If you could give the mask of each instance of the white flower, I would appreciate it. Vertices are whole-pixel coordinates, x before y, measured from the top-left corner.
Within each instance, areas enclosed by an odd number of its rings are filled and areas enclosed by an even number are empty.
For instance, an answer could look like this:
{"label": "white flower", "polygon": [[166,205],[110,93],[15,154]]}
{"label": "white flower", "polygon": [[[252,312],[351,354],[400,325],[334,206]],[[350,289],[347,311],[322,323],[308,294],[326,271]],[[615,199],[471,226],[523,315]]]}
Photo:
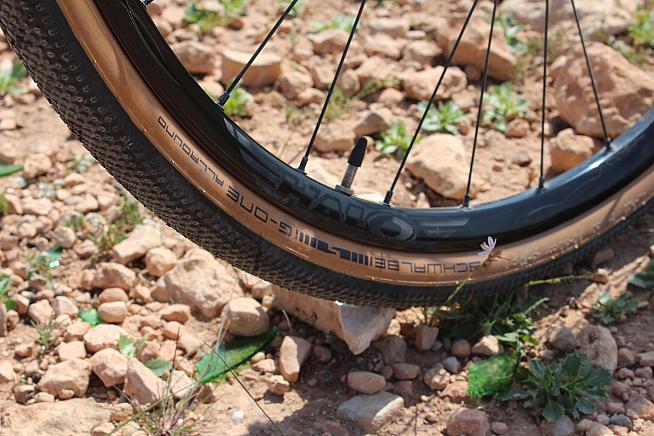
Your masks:
{"label": "white flower", "polygon": [[238,410],[232,413],[231,419],[234,424],[240,424],[244,419],[244,413],[242,410]]}
{"label": "white flower", "polygon": [[490,257],[491,255],[494,251],[497,244],[497,239],[493,239],[490,235],[485,243],[484,241],[480,246],[483,251],[479,252],[478,255],[481,256],[486,257]]}

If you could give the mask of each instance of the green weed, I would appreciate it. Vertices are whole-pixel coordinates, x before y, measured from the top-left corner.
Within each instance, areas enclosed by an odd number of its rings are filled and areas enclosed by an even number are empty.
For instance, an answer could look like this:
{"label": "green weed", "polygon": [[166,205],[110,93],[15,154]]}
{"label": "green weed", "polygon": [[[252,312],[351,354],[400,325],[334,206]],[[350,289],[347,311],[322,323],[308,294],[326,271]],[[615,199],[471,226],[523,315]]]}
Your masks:
{"label": "green weed", "polygon": [[61,260],[62,248],[58,246],[55,246],[39,253],[29,253],[25,256],[27,275],[28,279],[36,275],[40,276],[48,280],[52,280],[52,270],[58,268]]}
{"label": "green weed", "polygon": [[4,275],[0,275],[0,305],[4,305],[7,310],[16,310],[16,303],[13,298],[9,297],[8,293],[11,288],[11,280],[9,276]]}
{"label": "green weed", "polygon": [[[427,116],[423,125],[423,130],[430,133],[446,133],[454,135],[459,133],[458,125],[468,118],[456,103],[452,102],[449,102],[445,104],[439,104],[437,108],[432,107]],[[423,113],[428,103],[424,102],[418,105],[419,112]]]}
{"label": "green weed", "polygon": [[595,409],[594,401],[606,397],[605,387],[611,382],[611,374],[606,370],[593,368],[588,358],[584,353],[577,352],[568,355],[560,362],[547,364],[539,360],[530,360],[527,368],[519,367],[515,376],[515,385],[498,396],[499,401],[515,400],[520,402],[524,408],[539,410],[541,414],[548,422],[555,422],[567,413],[577,420],[581,415],[592,414]]}
{"label": "green weed", "polygon": [[232,23],[236,17],[247,15],[247,0],[216,0],[217,5],[217,9],[205,9],[198,7],[198,1],[193,1],[189,2],[186,9],[184,18],[186,22],[198,25],[201,32],[207,32],[216,27],[221,27],[226,26]]}
{"label": "green weed", "polygon": [[49,351],[52,347],[56,339],[53,334],[55,329],[55,324],[51,318],[47,323],[39,324],[32,322],[32,326],[35,328],[37,335],[37,342],[39,345],[39,355],[43,354]]}
{"label": "green weed", "polygon": [[501,14],[498,19],[497,22],[500,26],[503,32],[509,50],[516,56],[522,56],[528,53],[529,47],[527,43],[520,39],[520,33],[524,31],[525,27],[524,25],[517,23],[511,15]]}
{"label": "green weed", "polygon": [[246,117],[248,114],[247,108],[247,104],[250,99],[253,96],[239,86],[232,91],[230,98],[223,107],[223,109],[228,116],[233,117]]}
{"label": "green weed", "polygon": [[9,209],[9,204],[5,196],[5,191],[1,191],[0,194],[0,216],[2,216],[6,215]]}
{"label": "green weed", "polygon": [[635,47],[654,47],[654,10],[642,10],[636,13],[634,22],[629,26],[628,33],[632,40]]}
{"label": "green weed", "polygon": [[629,294],[625,293],[621,295],[616,299],[612,299],[610,293],[606,292],[599,297],[592,310],[593,316],[604,324],[607,325],[624,320],[626,316],[636,311],[639,302],[633,298]]}
{"label": "green weed", "polygon": [[501,132],[505,132],[511,120],[523,116],[529,108],[529,101],[513,91],[512,87],[509,83],[505,83],[497,86],[491,86],[488,90],[486,96],[486,106],[483,119],[486,124]]}
{"label": "green weed", "polygon": [[[305,7],[303,0],[299,0],[290,12],[289,16],[294,18],[299,17],[304,13]],[[283,0],[278,0],[279,8],[280,13],[283,13],[287,9],[289,5],[289,1]]]}
{"label": "green weed", "polygon": [[318,21],[311,21],[310,25],[312,28],[312,33],[319,33],[331,29],[338,29],[343,30],[349,33],[351,32],[354,26],[356,19],[355,15],[339,15],[335,17],[332,21],[327,23],[323,23]]}
{"label": "green weed", "polygon": [[391,124],[390,128],[381,134],[381,138],[375,144],[376,149],[383,155],[395,155],[402,158],[406,153],[410,145],[412,135],[408,132],[404,123],[400,121],[397,121]]}
{"label": "green weed", "polygon": [[87,172],[96,162],[92,156],[88,155],[76,155],[73,160],[68,167],[69,171],[82,174]]}
{"label": "green weed", "polygon": [[27,71],[22,63],[16,61],[11,66],[1,69],[0,70],[0,96],[11,95],[18,95],[24,91],[16,87],[16,84],[22,79],[27,76]]}
{"label": "green weed", "polygon": [[144,222],[140,212],[138,202],[124,198],[121,207],[121,214],[118,219],[104,228],[99,235],[94,238],[94,242],[98,247],[101,252],[106,252],[110,250],[116,245],[124,240],[129,232],[133,230],[135,226]]}

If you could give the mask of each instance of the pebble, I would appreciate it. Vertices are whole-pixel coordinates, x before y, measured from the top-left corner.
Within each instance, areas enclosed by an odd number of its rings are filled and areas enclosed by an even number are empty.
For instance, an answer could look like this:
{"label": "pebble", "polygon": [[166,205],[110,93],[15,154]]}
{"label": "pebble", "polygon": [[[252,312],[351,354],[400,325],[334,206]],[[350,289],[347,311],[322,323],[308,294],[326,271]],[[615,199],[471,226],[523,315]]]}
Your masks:
{"label": "pebble", "polygon": [[439,328],[430,326],[425,324],[421,324],[416,328],[415,337],[415,348],[419,351],[424,352],[430,350],[433,346],[438,336],[439,332]]}
{"label": "pebble", "polygon": [[406,359],[407,344],[403,337],[399,336],[388,336],[378,340],[373,343],[374,346],[381,351],[383,360],[385,364],[390,365],[397,363],[404,362]]}
{"label": "pebble", "polygon": [[119,301],[112,302],[104,303],[98,306],[97,311],[100,318],[104,322],[112,324],[119,324],[123,322],[126,318],[128,314],[128,310],[125,302]]}
{"label": "pebble", "polygon": [[383,376],[375,373],[362,371],[349,372],[347,376],[347,385],[353,390],[360,393],[369,394],[374,394],[383,390],[386,384],[386,381]]}
{"label": "pebble", "polygon": [[446,370],[452,374],[455,374],[459,372],[460,368],[460,364],[459,360],[455,357],[453,356],[449,356],[442,361],[442,364]]}
{"label": "pebble", "polygon": [[490,422],[488,414],[485,412],[478,410],[466,408],[461,408],[456,410],[449,416],[446,427],[448,436],[486,436],[490,429]]}
{"label": "pebble", "polygon": [[436,366],[428,371],[424,374],[423,379],[424,383],[433,390],[442,390],[446,388],[449,383],[449,373],[445,369],[442,364],[437,364]]}
{"label": "pebble", "polygon": [[308,358],[311,352],[311,344],[303,338],[291,336],[285,336],[282,342],[279,353],[279,369],[284,379],[294,384],[299,378],[300,371],[301,367]]}
{"label": "pebble", "polygon": [[268,330],[270,323],[269,317],[266,311],[257,301],[252,298],[240,298],[232,299],[223,309],[222,315],[227,321],[227,328],[229,332],[235,335],[249,337],[261,335]]}
{"label": "pebble", "polygon": [[341,418],[353,421],[363,428],[366,432],[375,433],[404,408],[404,401],[402,397],[385,392],[380,392],[374,395],[363,395],[354,397],[340,404],[337,410],[337,416]]}
{"label": "pebble", "polygon": [[551,342],[555,349],[566,353],[574,351],[577,345],[576,339],[574,334],[570,328],[565,327],[561,327],[554,335]]}
{"label": "pebble", "polygon": [[401,380],[412,380],[417,377],[420,369],[417,365],[412,364],[408,363],[397,363],[393,365],[393,374],[396,379]]}
{"label": "pebble", "polygon": [[472,348],[472,354],[477,355],[489,357],[498,354],[501,350],[501,346],[496,336],[488,335],[481,338]]}
{"label": "pebble", "polygon": [[166,321],[175,321],[179,323],[184,324],[190,320],[191,316],[191,310],[189,306],[181,304],[172,304],[164,309],[161,313],[161,317]]}
{"label": "pebble", "polygon": [[92,356],[90,360],[93,373],[101,380],[105,387],[110,387],[122,384],[124,383],[127,370],[128,357],[113,349],[109,348],[100,351]]}
{"label": "pebble", "polygon": [[57,349],[57,353],[60,361],[65,361],[75,359],[82,359],[86,358],[86,350],[83,341],[72,341],[60,345]]}
{"label": "pebble", "polygon": [[109,288],[102,291],[98,296],[98,302],[101,304],[115,302],[128,302],[129,298],[127,294],[124,289],[118,288]]}

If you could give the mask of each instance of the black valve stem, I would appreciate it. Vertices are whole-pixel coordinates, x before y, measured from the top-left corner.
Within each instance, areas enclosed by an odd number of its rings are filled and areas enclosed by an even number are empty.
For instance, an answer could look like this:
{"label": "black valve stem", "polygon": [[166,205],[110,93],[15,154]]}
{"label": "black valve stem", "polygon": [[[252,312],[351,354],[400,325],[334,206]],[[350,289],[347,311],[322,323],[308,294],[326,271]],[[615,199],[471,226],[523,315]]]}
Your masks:
{"label": "black valve stem", "polygon": [[355,177],[358,170],[362,165],[367,150],[368,140],[365,136],[358,138],[349,158],[347,168],[341,183],[335,187],[336,190],[348,196],[352,196],[353,192],[351,189]]}

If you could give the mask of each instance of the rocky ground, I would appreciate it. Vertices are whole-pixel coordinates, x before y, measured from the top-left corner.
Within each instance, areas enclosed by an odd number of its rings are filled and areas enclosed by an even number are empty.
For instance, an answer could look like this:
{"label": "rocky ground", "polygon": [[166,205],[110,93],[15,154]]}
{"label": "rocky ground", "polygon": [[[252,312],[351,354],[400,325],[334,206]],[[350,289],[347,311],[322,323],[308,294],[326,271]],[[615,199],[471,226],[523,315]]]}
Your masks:
{"label": "rocky ground", "polygon": [[[403,311],[355,307],[294,294],[236,270],[180,236],[135,202],[88,154],[56,116],[33,83],[11,70],[15,56],[0,38],[0,69],[14,81],[4,89],[0,109],[0,162],[23,165],[20,171],[0,180],[0,435],[93,434],[277,434],[257,403],[283,434],[347,435],[372,434],[654,435],[654,306],[651,292],[628,284],[634,273],[645,270],[652,255],[654,213],[649,213],[608,248],[563,273],[574,278],[518,290],[506,314],[491,300],[492,322],[461,335],[451,327],[471,322],[453,312],[416,308]],[[356,136],[368,135],[373,141],[355,186],[355,194],[376,200],[388,189],[379,180],[393,177],[402,148],[420,116],[419,105],[428,97],[470,2],[372,1],[339,83],[338,100],[319,136],[308,174],[328,184],[337,184]],[[270,150],[289,163],[297,163],[313,127],[346,35],[347,14],[356,12],[356,3],[307,1],[271,43],[229,108],[242,126]],[[504,0],[500,12],[515,19],[502,25],[492,45],[490,117],[484,120],[474,181],[475,201],[484,202],[520,192],[536,184],[540,162],[540,100],[543,59],[537,42],[543,14],[542,1]],[[435,116],[409,161],[394,202],[415,208],[457,203],[464,193],[473,135],[488,15],[493,2],[483,1],[446,81],[439,102],[452,104]],[[150,6],[154,21],[205,91],[217,97],[233,77],[284,2],[271,1],[197,2],[194,14],[188,14],[188,1],[157,1]],[[648,44],[632,28],[638,21],[638,2],[579,2],[610,136],[617,137],[654,104],[654,81]],[[534,408],[519,400],[502,401],[470,394],[475,365],[517,349],[525,366],[529,360],[551,366],[578,350],[613,377],[590,411],[547,422],[545,404]],[[545,165],[548,178],[566,172],[600,148],[601,130],[584,64],[562,0],[554,10]],[[197,364],[223,345],[251,356],[232,373],[205,384]],[[525,301],[549,299],[522,318],[513,317]]]}

